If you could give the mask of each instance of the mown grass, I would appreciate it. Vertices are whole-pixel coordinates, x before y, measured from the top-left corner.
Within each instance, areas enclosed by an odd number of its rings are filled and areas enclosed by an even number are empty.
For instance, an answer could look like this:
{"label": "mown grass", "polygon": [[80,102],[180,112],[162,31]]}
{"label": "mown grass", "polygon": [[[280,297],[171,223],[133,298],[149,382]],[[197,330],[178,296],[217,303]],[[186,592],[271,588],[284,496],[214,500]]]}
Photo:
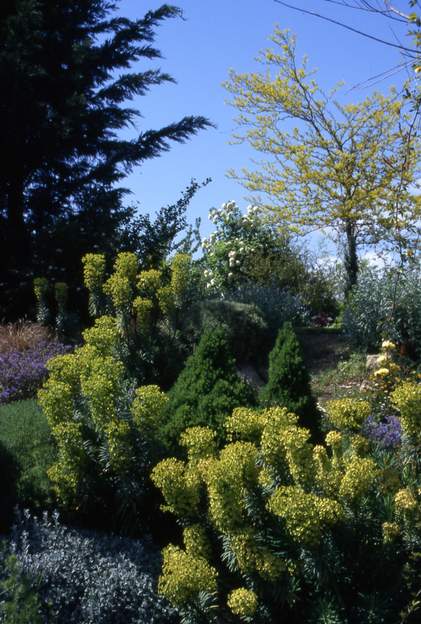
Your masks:
{"label": "mown grass", "polygon": [[35,400],[23,400],[0,406],[0,454],[2,454],[2,463],[8,464],[10,471],[14,476],[15,485],[14,502],[23,507],[28,507],[36,510],[47,508],[51,501],[51,491],[50,484],[46,471],[53,462],[55,457],[55,450],[48,424]]}

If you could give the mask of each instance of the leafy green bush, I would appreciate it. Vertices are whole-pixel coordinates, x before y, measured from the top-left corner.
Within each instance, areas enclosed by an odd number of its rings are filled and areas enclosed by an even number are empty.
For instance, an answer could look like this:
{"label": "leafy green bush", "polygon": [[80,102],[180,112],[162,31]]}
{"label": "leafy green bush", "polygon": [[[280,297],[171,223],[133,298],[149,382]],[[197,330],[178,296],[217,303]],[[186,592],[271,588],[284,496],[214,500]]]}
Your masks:
{"label": "leafy green bush", "polygon": [[377,351],[383,338],[391,339],[397,343],[405,345],[411,354],[420,357],[421,353],[421,272],[418,266],[404,270],[392,269],[381,272],[372,268],[366,268],[361,273],[357,284],[352,291],[344,314],[343,323],[344,329],[354,342],[363,348],[373,351]]}
{"label": "leafy green bush", "polygon": [[[314,313],[322,312],[335,316],[337,308],[332,281],[311,259],[309,255],[292,242],[289,236],[264,216],[257,206],[249,206],[244,214],[233,200],[223,204],[220,209],[212,209],[209,214],[209,218],[215,225],[215,229],[208,239],[202,241],[204,254],[201,263],[203,265],[207,291],[213,295],[217,293],[228,299],[233,298],[232,294],[242,287],[275,290],[268,312],[276,303],[279,317],[280,307],[287,308],[288,304],[282,299],[288,299],[291,305],[291,294]],[[284,314],[274,330],[279,329],[283,321],[293,318]],[[260,304],[255,299],[242,302]],[[280,302],[278,294],[282,295]]]}
{"label": "leafy green bush", "polygon": [[228,335],[232,353],[238,361],[245,361],[256,358],[262,351],[264,352],[270,342],[270,336],[267,325],[259,309],[254,305],[250,305],[228,300],[209,300],[202,303],[202,319],[201,323],[204,328],[225,325],[228,329]]}
{"label": "leafy green bush", "polygon": [[43,624],[39,598],[37,592],[31,585],[28,579],[24,573],[15,555],[10,555],[5,558],[3,566],[3,570],[0,571],[0,619],[1,624]]}
{"label": "leafy green bush", "polygon": [[269,362],[268,383],[260,390],[259,400],[265,407],[274,406],[286,407],[291,412],[298,415],[302,426],[308,427],[317,438],[320,433],[320,418],[310,386],[310,377],[304,362],[299,341],[290,323],[285,323],[279,332],[274,347],[269,356]]}
{"label": "leafy green bush", "polygon": [[[185,624],[245,621],[258,624],[280,622],[359,624],[373,622],[396,624],[402,611],[417,608],[414,581],[417,575],[415,561],[420,549],[421,466],[416,439],[408,437],[398,449],[385,450],[348,429],[328,432],[323,445],[311,445],[309,431],[298,426],[298,418],[285,408],[274,407],[261,410],[238,407],[226,421],[226,444],[219,453],[215,444],[215,432],[205,427],[194,427],[185,431],[182,442],[187,449],[187,462],[169,457],[153,468],[152,478],[163,494],[166,510],[175,515],[183,529],[183,545],[171,544],[164,549],[159,591],[181,611]],[[402,398],[402,415],[407,419],[415,404],[415,394],[411,391]]]}
{"label": "leafy green bush", "polygon": [[189,358],[184,369],[169,394],[168,419],[164,429],[164,437],[168,446],[174,450],[177,446],[180,434],[188,427],[198,425],[212,426],[217,432],[221,433],[223,429],[223,422],[236,406],[254,404],[254,393],[251,387],[237,376],[235,361],[231,352],[227,330],[223,327],[206,330],[194,352]]}
{"label": "leafy green bush", "polygon": [[11,453],[6,449],[0,440],[0,474],[2,475],[0,491],[0,533],[5,533],[10,527],[13,515],[13,509],[17,502],[16,497],[16,491],[17,469],[15,460]]}
{"label": "leafy green bush", "polygon": [[51,486],[47,474],[47,470],[53,463],[55,459],[55,445],[46,419],[34,400],[27,400],[14,402],[0,407],[0,443],[7,453],[9,458],[8,479],[12,479],[11,471],[16,471],[16,488],[15,493],[16,501],[22,506],[38,509],[43,509],[49,506],[51,502]]}
{"label": "leafy green bush", "polygon": [[115,319],[121,336],[122,351],[120,355],[128,374],[141,384],[157,383],[164,389],[169,388],[174,382],[186,357],[191,351],[191,318],[196,308],[200,290],[197,286],[198,276],[188,254],[178,253],[169,261],[161,265],[159,269],[151,269],[139,271],[139,260],[134,253],[119,253],[115,259],[113,271],[107,280],[105,255],[99,254],[87,254],[83,259],[85,284],[89,292],[89,307],[91,315],[96,319],[105,314]]}

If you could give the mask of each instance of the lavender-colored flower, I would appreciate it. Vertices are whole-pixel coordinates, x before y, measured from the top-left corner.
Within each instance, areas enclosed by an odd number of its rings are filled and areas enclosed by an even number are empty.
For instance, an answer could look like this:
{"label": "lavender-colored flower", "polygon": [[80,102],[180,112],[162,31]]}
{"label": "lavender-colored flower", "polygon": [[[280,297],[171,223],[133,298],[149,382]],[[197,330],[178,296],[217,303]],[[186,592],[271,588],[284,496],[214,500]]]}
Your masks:
{"label": "lavender-colored flower", "polygon": [[0,353],[0,404],[33,396],[37,390],[41,385],[47,374],[46,363],[53,357],[68,352],[71,348],[57,341],[42,341],[27,349],[20,351],[14,350]]}
{"label": "lavender-colored flower", "polygon": [[373,416],[369,416],[363,425],[362,431],[366,437],[379,444],[382,448],[389,449],[395,448],[397,446],[401,443],[402,430],[400,421],[396,416],[388,415],[381,421],[377,421]]}

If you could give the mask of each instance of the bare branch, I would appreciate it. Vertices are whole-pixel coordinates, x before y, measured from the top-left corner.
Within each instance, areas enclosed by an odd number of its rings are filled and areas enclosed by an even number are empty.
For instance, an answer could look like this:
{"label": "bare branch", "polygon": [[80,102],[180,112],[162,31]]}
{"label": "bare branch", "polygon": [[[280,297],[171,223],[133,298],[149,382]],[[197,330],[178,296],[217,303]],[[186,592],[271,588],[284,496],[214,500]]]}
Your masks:
{"label": "bare branch", "polygon": [[277,3],[288,8],[299,12],[303,14],[307,14],[342,27],[350,31],[377,42],[409,53],[415,57],[419,57],[419,51],[414,48],[409,48],[405,46],[391,42],[362,31],[358,29],[339,21],[316,12],[292,5],[282,0],[273,0]]}

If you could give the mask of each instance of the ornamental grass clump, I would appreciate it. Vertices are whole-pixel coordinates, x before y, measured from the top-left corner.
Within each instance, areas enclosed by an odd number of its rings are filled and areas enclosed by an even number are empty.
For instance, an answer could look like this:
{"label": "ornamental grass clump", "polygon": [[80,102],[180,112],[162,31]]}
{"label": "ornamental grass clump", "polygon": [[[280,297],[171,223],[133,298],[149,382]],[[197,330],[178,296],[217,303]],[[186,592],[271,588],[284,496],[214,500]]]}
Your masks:
{"label": "ornamental grass clump", "polygon": [[[410,463],[398,460],[375,447],[354,429],[355,411],[349,406],[343,431],[329,430],[323,444],[313,445],[309,430],[299,426],[299,418],[285,407],[253,408],[236,408],[225,421],[226,434],[220,446],[215,445],[216,433],[211,428],[195,426],[183,432],[180,442],[186,450],[186,460],[166,459],[153,468],[151,479],[161,491],[164,499],[163,509],[175,515],[183,529],[183,545],[168,545],[165,550],[158,591],[180,610],[183,623],[247,622],[272,624],[279,621],[304,623],[381,621],[387,624],[395,624],[402,610],[412,604],[411,587],[405,580],[412,558],[421,545],[418,527],[420,520],[420,467],[413,454]],[[378,576],[379,565],[384,572]]]}

